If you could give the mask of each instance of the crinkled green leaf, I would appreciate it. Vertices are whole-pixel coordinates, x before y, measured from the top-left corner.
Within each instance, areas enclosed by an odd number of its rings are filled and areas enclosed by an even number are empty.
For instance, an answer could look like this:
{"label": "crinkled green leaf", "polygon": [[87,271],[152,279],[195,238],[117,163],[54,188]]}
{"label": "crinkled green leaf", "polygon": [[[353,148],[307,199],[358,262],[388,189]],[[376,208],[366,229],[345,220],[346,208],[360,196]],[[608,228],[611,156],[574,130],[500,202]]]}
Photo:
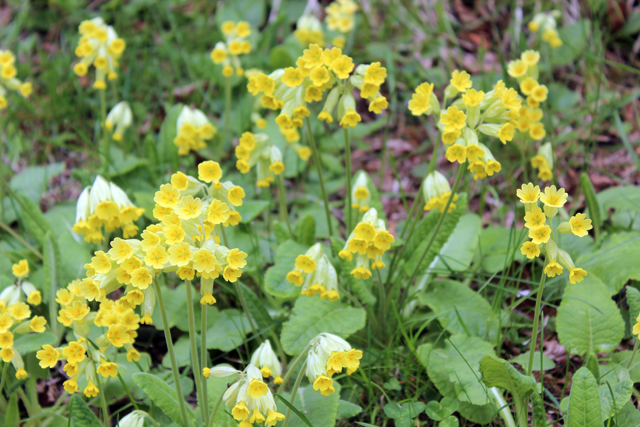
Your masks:
{"label": "crinkled green leaf", "polygon": [[213,322],[213,326],[208,329],[207,334],[207,348],[212,349],[217,349],[226,352],[231,351],[239,346],[243,343],[245,338],[251,327],[248,319],[244,313],[236,309],[226,309],[219,312]]}
{"label": "crinkled green leaf", "polygon": [[296,222],[294,229],[294,234],[296,237],[296,241],[301,244],[309,247],[315,244],[316,223],[314,218],[311,214],[307,214]]}
{"label": "crinkled green leaf", "polygon": [[286,354],[297,355],[308,345],[309,341],[322,332],[328,332],[345,338],[364,327],[366,314],[364,309],[351,307],[337,301],[321,300],[318,296],[313,297],[301,297],[295,303],[291,316],[283,325],[281,336],[281,342]]}
{"label": "crinkled green leaf", "polygon": [[629,400],[631,397],[633,389],[633,382],[627,378],[615,384],[604,384],[599,386],[598,389],[602,411],[602,420],[603,422],[610,418],[615,416]]}
{"label": "crinkled green leaf", "polygon": [[[290,403],[304,415],[314,427],[334,427],[336,420],[338,411],[340,391],[339,384],[334,381],[334,386],[337,391],[329,396],[324,396],[319,392],[314,391],[311,385],[299,388],[294,402]],[[292,412],[290,418],[288,425],[292,427],[309,427],[302,419]],[[277,401],[278,412],[285,413],[288,407],[279,398]],[[283,393],[282,397],[290,402],[290,393]]]}
{"label": "crinkled green leaf", "polygon": [[242,216],[241,223],[249,223],[268,208],[270,203],[268,201],[260,200],[248,200],[244,201],[242,205],[236,208],[239,214]]}
{"label": "crinkled green leaf", "polygon": [[62,173],[65,169],[65,164],[61,162],[38,166],[29,166],[25,168],[20,172],[12,177],[9,183],[10,188],[17,192],[22,192],[31,202],[39,203],[40,199],[48,187],[52,178]]}
{"label": "crinkled green leaf", "polygon": [[462,215],[453,232],[441,249],[438,255],[435,259],[432,268],[436,274],[446,275],[452,272],[458,272],[467,270],[472,262],[478,243],[481,230],[481,221],[479,216],[475,214],[466,214]]}
{"label": "crinkled green leaf", "polygon": [[[151,374],[145,373],[138,373],[132,376],[135,382],[164,413],[175,422],[182,425],[183,423],[179,404],[175,389],[168,386],[165,382]],[[187,413],[190,423],[194,421],[193,413],[189,410],[191,406],[187,405]]]}
{"label": "crinkled green leaf", "polygon": [[385,405],[383,409],[386,415],[394,420],[395,427],[411,427],[413,419],[419,416],[424,410],[426,406],[423,402],[408,402],[401,404],[390,402]]}
{"label": "crinkled green leaf", "polygon": [[616,423],[616,427],[636,427],[640,426],[640,412],[635,406],[632,402],[627,402],[622,408],[615,418]]}
{"label": "crinkled green leaf", "polygon": [[[528,351],[515,357],[510,360],[511,363],[515,363],[523,367],[524,370],[527,370],[530,358],[530,353]],[[542,354],[542,370],[547,370],[554,369],[556,365],[548,356]],[[541,363],[540,354],[539,350],[534,353],[534,360],[533,364],[532,371],[540,371]]]}
{"label": "crinkled green leaf", "polygon": [[612,224],[616,227],[620,228],[638,230],[640,229],[640,189],[636,186],[620,186],[607,189],[600,192],[596,195],[601,209],[601,217],[604,219],[610,219]]}
{"label": "crinkled green leaf", "polygon": [[510,266],[512,261],[522,261],[524,258],[520,251],[521,244],[526,238],[526,234],[521,230],[502,227],[488,227],[481,230],[478,246],[477,255],[482,264],[482,269],[489,273],[496,273]]}
{"label": "crinkled green leaf", "polygon": [[43,345],[52,344],[56,342],[56,336],[49,332],[42,332],[44,333],[20,335],[16,335],[17,338],[14,340],[13,349],[20,353],[20,355],[25,356],[26,354],[34,352],[41,349]]}
{"label": "crinkled green leaf", "polygon": [[574,375],[572,379],[572,385],[567,415],[567,427],[602,427],[602,412],[596,379],[586,367],[581,367]]}
{"label": "crinkled green leaf", "polygon": [[102,423],[100,421],[87,405],[80,395],[76,394],[71,397],[71,408],[69,416],[71,418],[74,427],[102,427]]}
{"label": "crinkled green leaf", "polygon": [[619,310],[606,288],[599,278],[590,273],[581,283],[567,285],[559,308],[557,312],[556,325],[560,343],[572,354],[585,354],[601,352],[611,352],[618,346],[624,334],[625,325]]}
{"label": "crinkled green leaf", "polygon": [[362,407],[353,403],[343,400],[338,400],[338,407],[336,417],[336,419],[349,418],[353,417],[357,415],[362,411]]}

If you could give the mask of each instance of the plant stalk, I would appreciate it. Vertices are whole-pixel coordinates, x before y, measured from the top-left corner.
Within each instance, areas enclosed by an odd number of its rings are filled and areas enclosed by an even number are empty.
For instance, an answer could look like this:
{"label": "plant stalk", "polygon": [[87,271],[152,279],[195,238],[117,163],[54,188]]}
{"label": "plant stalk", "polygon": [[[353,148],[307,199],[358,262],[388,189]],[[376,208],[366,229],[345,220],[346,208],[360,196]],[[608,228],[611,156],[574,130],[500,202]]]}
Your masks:
{"label": "plant stalk", "polygon": [[532,329],[532,336],[530,345],[530,349],[529,364],[527,368],[527,375],[531,376],[533,367],[534,359],[535,347],[536,349],[538,330],[539,322],[541,306],[541,301],[544,287],[546,279],[546,275],[543,267],[541,274],[541,278],[538,290],[536,297],[536,301],[534,313],[534,321]]}
{"label": "plant stalk", "polygon": [[209,419],[207,426],[209,427],[213,427],[215,417],[219,408],[219,407],[223,400],[224,392],[222,392],[217,400],[210,416]]}
{"label": "plant stalk", "polygon": [[326,216],[329,233],[330,237],[333,236],[333,231],[332,227],[330,210],[322,172],[322,169],[320,161],[320,157],[318,151],[312,131],[309,118],[305,118],[307,130],[309,135],[309,139],[317,171],[322,195],[324,203],[324,207]]}
{"label": "plant stalk", "polygon": [[179,372],[176,360],[172,338],[170,333],[168,320],[164,303],[158,280],[153,280],[154,286],[158,303],[160,309],[164,333],[171,364],[173,378],[174,380],[176,392],[182,419],[182,425],[185,427],[189,427],[186,407],[182,393],[180,382]]}
{"label": "plant stalk", "polygon": [[283,390],[285,385],[292,374],[295,368],[303,358],[307,355],[310,345],[307,345],[303,350],[297,357],[293,362],[293,363],[289,365],[289,369],[283,378],[283,382],[280,385],[278,389],[277,394],[281,394]]}
{"label": "plant stalk", "polygon": [[629,370],[634,360],[636,354],[640,345],[640,340],[637,339],[634,345],[633,351],[631,356],[627,365],[627,369]]}
{"label": "plant stalk", "polygon": [[345,156],[346,175],[347,181],[347,188],[346,192],[347,196],[346,209],[346,227],[345,236],[349,235],[351,231],[353,211],[352,210],[352,184],[351,182],[352,178],[351,155],[351,150],[348,132],[348,128],[344,127]]}
{"label": "plant stalk", "polygon": [[251,327],[254,336],[258,337],[258,330],[254,322],[245,300],[241,287],[240,283],[237,279],[234,284],[241,306],[247,317]]}
{"label": "plant stalk", "polygon": [[[202,304],[201,309],[201,368],[205,367],[207,363],[207,349],[206,345],[207,325],[207,304]],[[208,391],[206,382],[206,378],[202,380],[203,385],[202,390],[203,394],[204,412],[204,416],[203,420],[208,419],[209,414],[208,395]]]}
{"label": "plant stalk", "polygon": [[187,310],[189,331],[190,349],[192,363],[192,367],[196,388],[198,404],[200,408],[203,419],[207,419],[204,416],[204,408],[207,403],[203,400],[202,385],[202,372],[200,368],[200,364],[198,358],[198,352],[195,325],[195,316],[193,304],[192,287],[190,280],[185,280],[186,290]]}
{"label": "plant stalk", "polygon": [[277,176],[278,186],[278,195],[280,206],[280,213],[281,219],[285,221],[291,239],[294,239],[294,234],[291,225],[288,211],[287,206],[285,194],[285,189],[282,176],[281,174]]}
{"label": "plant stalk", "polygon": [[231,124],[230,118],[231,112],[231,80],[228,76],[225,81],[225,117],[224,121],[225,133],[225,143],[230,140],[231,128],[230,130]]}
{"label": "plant stalk", "polygon": [[[292,389],[291,394],[290,401],[291,405],[294,405],[296,395],[301,382],[303,377],[307,362],[306,363],[306,359],[302,366]],[[287,427],[288,423],[290,419],[291,412],[291,408],[288,407],[282,427]]]}

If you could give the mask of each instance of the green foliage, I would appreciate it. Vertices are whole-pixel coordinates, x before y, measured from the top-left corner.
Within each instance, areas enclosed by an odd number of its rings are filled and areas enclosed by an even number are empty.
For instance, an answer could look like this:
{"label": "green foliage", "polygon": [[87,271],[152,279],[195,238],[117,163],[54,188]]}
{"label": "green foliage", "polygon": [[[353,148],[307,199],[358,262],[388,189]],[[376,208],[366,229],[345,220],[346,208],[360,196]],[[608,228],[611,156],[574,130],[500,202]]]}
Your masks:
{"label": "green foliage", "polygon": [[447,418],[457,410],[459,406],[459,402],[457,400],[450,397],[444,397],[440,402],[433,400],[427,403],[425,412],[430,419],[437,421],[441,421]]}
{"label": "green foliage", "polygon": [[[534,352],[534,360],[533,364],[532,371],[540,371],[542,361],[542,370],[544,371],[554,369],[556,365],[547,355],[543,354],[541,360],[541,355],[539,351]],[[530,352],[525,352],[515,357],[510,360],[511,363],[515,363],[523,367],[523,369],[527,370],[530,358]]]}
{"label": "green foliage", "polygon": [[[313,427],[330,427],[334,426],[338,411],[339,405],[339,385],[336,389],[336,392],[328,396],[322,396],[320,392],[314,391],[311,385],[299,388],[294,402],[290,402],[297,409],[306,417]],[[292,412],[288,425],[294,427],[309,427],[305,422]],[[286,413],[287,406],[279,398],[277,402],[279,412]],[[290,395],[286,393],[281,397],[290,401]]]}
{"label": "green foliage", "polygon": [[296,241],[302,245],[310,247],[315,244],[316,223],[314,218],[311,214],[307,214],[296,223],[294,230],[294,234],[296,237]]}
{"label": "green foliage", "polygon": [[[178,400],[176,400],[183,397],[176,397],[176,391],[170,387],[162,380],[150,374],[144,373],[140,373],[133,375],[135,382],[149,397],[170,419],[179,424],[183,423]],[[193,413],[188,411],[189,422],[193,422]]]}
{"label": "green foliage", "polygon": [[401,405],[394,402],[389,402],[384,407],[384,413],[390,418],[394,419],[394,424],[398,427],[410,427],[412,424],[412,420],[421,414],[424,410],[426,406],[423,402],[408,402]]}
{"label": "green foliage", "polygon": [[449,273],[466,271],[469,267],[473,259],[478,243],[481,230],[481,220],[479,216],[475,214],[466,214],[461,217],[454,230],[447,241],[443,246],[435,261],[434,271],[440,273],[445,272]]}
{"label": "green foliage", "polygon": [[578,354],[582,355],[597,352],[611,352],[619,345],[624,333],[624,322],[616,305],[611,298],[605,286],[595,275],[590,274],[581,283],[573,285],[567,285],[557,315],[557,330],[560,342],[571,354]]}
{"label": "green foliage", "polygon": [[520,230],[501,227],[490,227],[482,229],[478,245],[477,258],[482,265],[482,269],[488,273],[497,273],[510,266],[511,262],[516,261],[523,261],[524,257],[521,253],[519,249],[527,235]]}
{"label": "green foliage", "polygon": [[295,303],[291,316],[283,325],[281,336],[282,345],[286,353],[292,355],[297,355],[305,348],[309,341],[321,332],[328,332],[345,338],[364,327],[366,315],[364,309],[351,307],[339,302],[332,302],[328,300],[322,300],[316,296],[314,297],[301,297]]}
{"label": "green foliage", "polygon": [[599,231],[602,224],[602,218],[600,215],[601,211],[596,194],[591,181],[587,173],[582,172],[580,176],[580,181],[581,185],[589,211],[591,220],[597,236],[599,235]]}
{"label": "green foliage", "polygon": [[609,219],[613,226],[625,229],[629,229],[640,230],[640,188],[633,186],[620,186],[610,188],[600,192],[596,196],[600,206],[601,212],[601,217]]}
{"label": "green foliage", "polygon": [[588,369],[583,367],[578,370],[573,376],[570,400],[567,415],[567,427],[602,427],[602,413],[596,380]]}
{"label": "green foliage", "polygon": [[278,247],[275,258],[275,264],[266,271],[265,278],[265,291],[275,297],[291,299],[297,295],[299,291],[294,284],[290,283],[286,280],[286,275],[294,268],[295,260],[297,256],[305,253],[308,249],[308,247],[288,239]]}

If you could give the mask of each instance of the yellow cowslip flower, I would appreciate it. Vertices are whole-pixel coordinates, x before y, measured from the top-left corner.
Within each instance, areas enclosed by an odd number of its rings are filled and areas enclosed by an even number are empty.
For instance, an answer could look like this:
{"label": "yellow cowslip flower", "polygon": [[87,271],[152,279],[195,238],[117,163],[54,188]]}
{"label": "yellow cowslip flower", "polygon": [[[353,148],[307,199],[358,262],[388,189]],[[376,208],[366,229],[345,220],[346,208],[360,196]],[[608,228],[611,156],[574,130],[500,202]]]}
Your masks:
{"label": "yellow cowslip flower", "polygon": [[538,207],[534,207],[531,211],[526,212],[525,217],[525,227],[529,229],[535,229],[543,225],[546,221],[546,217],[542,210]]}
{"label": "yellow cowslip flower", "polygon": [[534,66],[539,62],[540,56],[539,52],[532,50],[527,50],[521,54],[521,59],[528,67],[532,67]]}
{"label": "yellow cowslip flower", "polygon": [[92,88],[102,90],[106,90],[105,78],[112,80],[116,79],[118,75],[117,71],[119,64],[119,60],[126,46],[124,40],[118,37],[113,27],[106,25],[100,16],[88,21],[84,21],[80,24],[79,31],[81,36],[75,51],[76,55],[81,58],[79,62],[75,64],[73,69],[76,75],[81,76],[86,75],[92,64],[96,69],[96,78]]}
{"label": "yellow cowslip flower", "polygon": [[40,360],[39,364],[41,368],[45,369],[46,368],[53,368],[57,363],[60,356],[59,351],[50,345],[44,345],[41,350],[36,353],[36,359]]}
{"label": "yellow cowslip flower", "polygon": [[551,234],[551,228],[547,225],[543,225],[538,227],[529,229],[529,238],[531,238],[533,243],[538,245],[545,243],[550,240]]}
{"label": "yellow cowslip flower", "polygon": [[15,57],[11,51],[7,50],[6,51],[0,50],[0,110],[2,110],[9,105],[5,96],[8,90],[20,92],[19,93],[25,98],[29,97],[32,92],[32,84],[29,82],[22,82],[16,78],[17,74],[17,70],[15,66]]}
{"label": "yellow cowslip flower", "polygon": [[551,259],[547,264],[544,270],[544,273],[549,277],[554,277],[557,275],[562,274],[563,270],[563,269],[560,265],[556,260]]}
{"label": "yellow cowslip flower", "polygon": [[29,323],[29,324],[31,331],[38,333],[43,333],[45,330],[46,320],[44,317],[40,316],[34,316],[30,322]]}
{"label": "yellow cowslip flower", "polygon": [[524,76],[527,71],[528,65],[524,61],[520,60],[515,60],[508,63],[508,73],[511,77],[518,78]]}
{"label": "yellow cowslip flower", "polygon": [[20,279],[27,277],[29,273],[29,265],[27,259],[22,259],[24,260],[21,260],[17,263],[12,265],[12,271],[13,275]]}
{"label": "yellow cowslip flower", "polygon": [[196,151],[206,147],[206,142],[214,137],[217,131],[203,112],[197,109],[192,109],[185,105],[178,116],[176,127],[178,132],[174,139],[174,143],[178,148],[179,155],[187,155],[191,150]]}
{"label": "yellow cowslip flower", "polygon": [[240,144],[236,147],[235,154],[237,158],[236,166],[241,173],[246,174],[255,166],[257,170],[257,187],[269,187],[271,182],[275,181],[275,176],[284,172],[284,166],[282,154],[279,148],[273,144],[267,134],[253,134],[249,132],[245,132],[239,140]]}
{"label": "yellow cowslip flower", "polygon": [[315,391],[319,391],[323,395],[327,396],[336,391],[331,377],[337,373],[341,373],[345,368],[347,375],[350,375],[358,369],[362,355],[362,351],[354,349],[344,340],[335,335],[327,333],[322,333],[310,341],[310,349],[307,358],[305,375],[306,374]]}
{"label": "yellow cowslip flower", "polygon": [[[570,218],[568,223],[571,233],[579,237],[583,237],[587,235],[589,230],[593,229],[591,219],[585,219],[586,215],[582,213],[579,213]],[[561,223],[559,230],[563,232]]]}
{"label": "yellow cowslip flower", "polygon": [[552,48],[556,48],[562,46],[562,41],[559,37],[557,30],[556,32],[557,21],[561,16],[560,11],[556,10],[549,12],[544,12],[538,13],[534,16],[533,20],[528,23],[528,29],[534,33],[541,32],[543,35],[542,39],[549,44]]}
{"label": "yellow cowslip flower", "polygon": [[464,112],[460,110],[456,106],[448,107],[447,111],[441,114],[439,122],[444,126],[446,132],[453,132],[457,130],[461,130],[465,127],[466,123],[466,116]]}
{"label": "yellow cowslip flower", "polygon": [[324,35],[320,21],[314,15],[305,13],[298,19],[294,33],[295,38],[304,46],[307,46],[311,44],[316,44],[320,46],[324,46]]}
{"label": "yellow cowslip flower", "polygon": [[540,250],[539,246],[535,243],[531,242],[525,242],[521,248],[521,253],[526,256],[527,256],[528,259],[532,259],[536,257],[540,256]]}
{"label": "yellow cowslip flower", "polygon": [[467,89],[471,88],[472,84],[470,79],[470,75],[465,71],[454,70],[451,77],[450,81],[450,85],[454,87],[458,92],[466,92]]}
{"label": "yellow cowslip flower", "polygon": [[251,41],[245,39],[250,36],[252,31],[249,23],[244,21],[236,23],[232,21],[225,21],[221,28],[225,40],[217,43],[211,53],[210,56],[214,64],[223,66],[222,74],[226,77],[231,77],[235,73],[239,76],[244,75],[244,70],[241,65],[239,57],[244,54],[250,53],[252,49]]}
{"label": "yellow cowslip flower", "polygon": [[71,364],[76,364],[82,362],[85,358],[86,348],[77,341],[69,342],[69,345],[62,350],[62,354],[67,358],[67,362]]}
{"label": "yellow cowslip flower", "polygon": [[526,78],[520,82],[520,89],[523,94],[528,96],[532,94],[532,93],[538,86],[539,85],[537,81],[531,77]]}
{"label": "yellow cowslip flower", "polygon": [[132,124],[132,112],[127,102],[123,101],[115,105],[109,112],[104,123],[105,128],[110,132],[114,131],[112,137],[115,141],[121,141],[125,130]]}

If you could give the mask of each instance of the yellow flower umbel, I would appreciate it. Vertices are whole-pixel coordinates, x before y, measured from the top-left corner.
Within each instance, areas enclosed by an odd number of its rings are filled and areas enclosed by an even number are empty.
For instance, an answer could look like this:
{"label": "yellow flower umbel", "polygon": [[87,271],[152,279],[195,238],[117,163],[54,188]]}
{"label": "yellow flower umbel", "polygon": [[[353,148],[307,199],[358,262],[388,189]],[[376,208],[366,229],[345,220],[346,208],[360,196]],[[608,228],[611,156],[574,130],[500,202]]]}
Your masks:
{"label": "yellow flower umbel", "polygon": [[112,183],[108,182],[101,176],[97,176],[92,186],[86,187],[78,198],[76,210],[76,221],[73,227],[73,232],[84,235],[87,242],[98,243],[104,241],[103,228],[108,234],[121,227],[123,237],[128,238],[136,235],[139,229],[134,223],[144,213],[144,209],[136,207],[129,199],[122,189]]}
{"label": "yellow flower umbel", "polygon": [[211,58],[214,64],[223,66],[222,74],[226,77],[231,77],[235,72],[238,76],[242,76],[244,72],[239,59],[241,55],[250,53],[252,48],[251,42],[245,39],[251,35],[251,28],[249,23],[244,21],[237,22],[227,21],[223,23],[221,28],[225,41],[217,42],[211,53]]}
{"label": "yellow flower umbel", "polygon": [[562,41],[559,37],[557,30],[557,20],[562,16],[561,12],[557,10],[546,13],[539,13],[534,16],[533,20],[528,23],[528,27],[531,32],[542,34],[542,39],[553,48],[557,48],[563,45]]}
{"label": "yellow flower umbel", "polygon": [[85,76],[92,64],[96,69],[96,77],[93,87],[100,90],[106,90],[106,84],[105,79],[114,80],[118,77],[117,71],[119,64],[119,60],[126,46],[125,41],[118,36],[113,27],[106,25],[100,16],[93,19],[81,22],[79,28],[79,32],[81,36],[75,51],[76,55],[82,59],[74,65],[73,69],[76,75],[81,76]]}
{"label": "yellow flower umbel", "polygon": [[253,134],[249,132],[245,132],[239,139],[239,144],[235,149],[235,154],[237,159],[236,166],[239,171],[244,174],[248,173],[252,167],[256,166],[257,174],[257,187],[269,187],[271,182],[274,182],[275,176],[284,172],[284,165],[280,149],[272,143],[267,135],[262,133],[258,134]]}
{"label": "yellow flower umbel", "polygon": [[[369,100],[369,111],[380,114],[389,104],[379,91],[386,78],[386,69],[378,63],[364,64],[354,67],[352,58],[343,54],[340,48],[322,49],[318,44],[312,44],[296,62],[297,67],[276,70],[269,75],[259,74],[250,78],[247,88],[254,96],[262,94],[263,107],[281,111],[275,122],[283,129],[299,128],[303,125],[303,120],[311,114],[307,104],[325,100],[322,110],[318,116],[320,120],[330,123],[334,122],[334,112],[337,106],[337,120],[343,128],[355,127],[361,120],[361,116],[357,113],[355,101],[351,93],[355,88],[360,89],[360,97]],[[328,90],[328,96],[323,97]]]}
{"label": "yellow flower umbel", "polygon": [[322,29],[322,25],[315,15],[305,13],[298,19],[294,33],[294,35],[301,45],[305,47],[311,44],[316,44],[320,46],[324,46],[324,33]]}
{"label": "yellow flower umbel", "polygon": [[214,137],[217,131],[216,127],[212,124],[203,112],[197,109],[192,109],[185,105],[178,116],[176,127],[177,133],[173,143],[178,147],[178,153],[181,155],[187,155],[190,151],[194,151],[202,149],[206,147],[206,142]]}
{"label": "yellow flower umbel", "polygon": [[[439,171],[434,171],[428,175],[425,179],[423,187],[423,194],[425,202],[424,211],[437,209],[442,213],[451,194],[451,188],[447,179]],[[457,193],[454,197],[452,202],[449,207],[449,213],[456,208],[455,202],[458,198]]]}
{"label": "yellow flower umbel", "polygon": [[[561,223],[553,231],[553,219],[566,202],[567,196],[564,189],[553,186],[545,188],[544,192],[540,191],[539,187],[530,183],[522,185],[521,189],[517,189],[517,195],[521,203],[525,204],[525,226],[529,231],[528,235],[531,240],[524,243],[521,249],[521,253],[530,259],[540,256],[541,252],[545,253],[547,260],[544,272],[549,278],[562,274],[564,268],[568,270],[570,283],[581,282],[587,274],[585,270],[576,267],[568,253],[556,246],[557,232],[564,233],[572,233],[579,237],[584,237],[591,228],[591,220],[586,220],[584,214],[578,214],[569,221]],[[542,208],[538,206],[538,201],[542,202]]]}
{"label": "yellow flower umbel", "polygon": [[350,273],[357,278],[369,279],[372,275],[369,264],[372,259],[371,269],[381,269],[385,267],[381,257],[391,246],[395,239],[386,229],[386,225],[384,220],[378,217],[376,209],[371,208],[364,215],[348,238],[344,247],[339,253],[339,257],[352,261],[355,253],[356,257],[356,266]]}
{"label": "yellow flower umbel", "polygon": [[352,208],[357,209],[362,213],[367,212],[371,206],[371,194],[369,189],[372,184],[370,178],[366,172],[360,169],[356,174],[351,190]]}
{"label": "yellow flower umbel", "polygon": [[531,163],[532,167],[536,168],[538,172],[538,178],[544,181],[550,181],[553,177],[553,164],[552,147],[550,142],[548,142],[542,145],[541,145],[536,155],[531,159]]}
{"label": "yellow flower umbel", "polygon": [[[239,374],[237,378],[224,393],[223,398],[225,405],[235,420],[239,421],[239,427],[252,427],[250,425],[264,423],[268,426],[275,426],[277,422],[285,419],[284,415],[277,412],[277,408],[273,396],[266,383],[263,382],[263,373],[255,366],[251,363],[244,371]],[[211,371],[215,370],[217,368],[212,368]]]}
{"label": "yellow flower umbel", "polygon": [[23,82],[16,78],[17,74],[17,70],[15,64],[15,56],[11,51],[7,50],[6,51],[0,50],[0,111],[6,108],[8,104],[6,97],[8,90],[17,91],[26,99],[32,92],[32,84],[28,82]]}
{"label": "yellow flower umbel", "polygon": [[104,125],[108,132],[113,132],[112,138],[117,141],[122,141],[124,131],[132,124],[132,112],[127,102],[123,101],[115,105],[107,115]]}
{"label": "yellow flower umbel", "polygon": [[299,255],[296,260],[294,269],[288,273],[286,277],[289,282],[297,286],[302,286],[301,295],[305,295],[311,297],[317,294],[323,299],[328,299],[333,302],[340,298],[338,291],[337,274],[333,266],[321,247],[320,243],[316,243],[303,255]]}
{"label": "yellow flower umbel", "polygon": [[335,335],[327,333],[321,333],[309,342],[310,348],[307,356],[306,369],[306,374],[315,391],[319,391],[322,395],[327,396],[335,392],[332,378],[333,374],[340,373],[345,369],[348,376],[358,369],[362,355],[362,351],[354,349],[343,339]]}
{"label": "yellow flower umbel", "polygon": [[250,361],[250,364],[259,368],[264,378],[267,379],[272,376],[274,377],[274,384],[278,385],[283,382],[281,364],[272,348],[269,340],[268,339],[263,342],[253,354]]}
{"label": "yellow flower umbel", "polygon": [[326,8],[327,17],[325,19],[329,30],[337,31],[341,33],[348,33],[353,29],[355,22],[355,13],[359,10],[359,6],[352,0],[336,0]]}

